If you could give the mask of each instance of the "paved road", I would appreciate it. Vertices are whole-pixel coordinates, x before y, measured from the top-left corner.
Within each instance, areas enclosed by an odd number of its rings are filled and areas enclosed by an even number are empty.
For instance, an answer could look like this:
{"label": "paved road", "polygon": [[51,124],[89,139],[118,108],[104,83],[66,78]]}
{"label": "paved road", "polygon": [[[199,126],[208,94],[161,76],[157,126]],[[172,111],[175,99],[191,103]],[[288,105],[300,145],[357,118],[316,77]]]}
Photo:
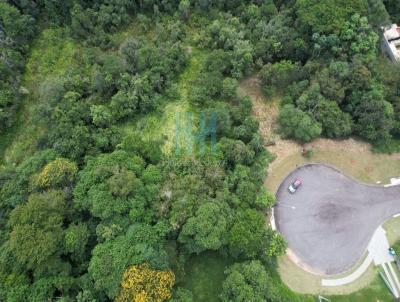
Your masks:
{"label": "paved road", "polygon": [[[311,164],[297,168],[283,181],[277,192],[277,204],[275,208],[275,222],[278,229],[288,241],[289,248],[300,258],[305,265],[312,268],[314,272],[326,275],[338,274],[348,271],[361,259],[375,230],[386,220],[400,212],[400,187],[388,187],[374,186],[362,184],[344,175],[332,167],[320,164]],[[296,178],[302,179],[303,184],[294,195],[288,194],[287,187]]]}

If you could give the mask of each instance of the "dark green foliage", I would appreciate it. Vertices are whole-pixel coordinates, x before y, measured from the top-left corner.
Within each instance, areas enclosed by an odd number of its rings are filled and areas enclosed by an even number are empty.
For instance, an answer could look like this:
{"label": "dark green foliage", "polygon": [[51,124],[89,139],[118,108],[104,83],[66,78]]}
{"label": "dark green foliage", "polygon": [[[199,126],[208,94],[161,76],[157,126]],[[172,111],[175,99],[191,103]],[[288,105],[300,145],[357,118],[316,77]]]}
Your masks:
{"label": "dark green foliage", "polygon": [[393,22],[400,22],[400,5],[399,1],[393,0],[383,0],[383,2],[387,11],[391,17]]}
{"label": "dark green foliage", "polygon": [[23,56],[27,52],[29,43],[34,33],[34,21],[30,16],[21,14],[16,8],[4,2],[0,2],[0,53],[1,57],[0,64],[0,134],[2,133],[13,124],[23,90],[20,85],[20,78],[24,68],[25,60]]}
{"label": "dark green foliage", "polygon": [[377,27],[390,25],[391,23],[391,19],[385,6],[384,1],[385,0],[368,0],[369,22],[373,25]]}
{"label": "dark green foliage", "polygon": [[102,155],[94,159],[89,160],[85,168],[80,172],[78,181],[74,192],[75,200],[75,207],[80,209],[89,210],[93,216],[109,222],[122,225],[127,220],[131,222],[142,221],[151,221],[152,215],[151,211],[149,210],[150,202],[155,202],[154,195],[153,189],[147,191],[147,187],[157,183],[157,178],[146,177],[147,185],[140,179],[145,170],[145,164],[142,158],[123,151],[115,151],[114,153]]}
{"label": "dark green foliage", "polygon": [[171,302],[194,302],[193,293],[188,290],[182,288],[178,288],[175,293],[173,299],[172,298]]}
{"label": "dark green foliage", "polygon": [[284,136],[293,138],[304,142],[308,142],[320,135],[322,131],[321,124],[316,121],[306,113],[298,109],[291,105],[285,105],[281,110],[279,118],[279,122],[281,127],[280,130]]}
{"label": "dark green foliage", "polygon": [[253,259],[262,255],[266,250],[268,246],[267,233],[263,226],[265,222],[264,215],[254,210],[250,210],[240,211],[234,216],[233,225],[229,232],[229,249],[231,254],[235,257],[251,258]]}
{"label": "dark green foliage", "polygon": [[29,184],[32,176],[41,170],[43,166],[58,156],[53,150],[44,150],[36,153],[32,157],[28,158],[17,167],[15,169],[11,169],[3,174],[1,178],[1,193],[2,206],[14,207],[19,204],[23,203],[27,198],[30,192]]}
{"label": "dark green foliage", "polygon": [[230,222],[230,210],[227,204],[223,203],[213,203],[209,202],[200,206],[195,215],[187,220],[183,226],[178,239],[179,242],[185,245],[189,252],[198,254],[206,250],[218,250],[225,244],[227,228]]}
{"label": "dark green foliage", "polygon": [[[378,27],[389,20],[381,1],[308,0],[222,1],[160,1],[94,0],[88,1],[16,0],[0,3],[0,133],[9,130],[21,99],[26,93],[17,140],[25,135],[18,135],[27,127],[39,137],[22,158],[14,162],[12,152],[19,152],[19,141],[7,150],[0,172],[0,301],[109,301],[117,295],[124,270],[130,265],[148,263],[153,269],[173,269],[179,276],[172,301],[190,302],[202,299],[184,288],[186,261],[193,254],[206,257],[211,250],[227,261],[252,261],[234,265],[228,270],[221,297],[222,301],[300,301],[297,297],[281,284],[271,268],[263,266],[285,252],[286,242],[266,225],[266,215],[276,198],[263,187],[268,162],[274,157],[265,150],[258,122],[252,115],[251,99],[238,95],[240,79],[259,72],[265,94],[283,96],[279,120],[281,134],[306,143],[321,135],[331,138],[342,138],[354,134],[373,142],[377,151],[399,151],[397,137],[400,133],[400,80],[398,66],[378,58]],[[166,147],[170,144],[170,107],[192,112],[197,120],[205,119],[207,126],[215,114],[217,122],[215,147],[205,142],[205,152],[178,154]],[[382,0],[394,21],[398,21],[398,1]],[[42,48],[53,55],[39,60]],[[54,51],[48,51],[46,43],[58,44]],[[38,41],[30,54],[31,40],[37,37]],[[28,73],[24,74],[25,59],[28,59]],[[206,128],[200,135],[209,135],[212,131]],[[37,34],[44,29],[45,41]],[[165,106],[168,101],[179,106]],[[30,91],[21,87],[24,82]]]}
{"label": "dark green foliage", "polygon": [[224,302],[254,302],[275,301],[270,299],[271,297],[270,290],[271,292],[270,286],[271,280],[261,262],[257,261],[251,261],[251,262],[234,265],[226,271],[227,278],[223,285],[223,290],[221,296],[221,300]]}
{"label": "dark green foliage", "polygon": [[269,64],[265,65],[261,71],[262,86],[264,93],[270,96],[274,95],[278,92],[282,92],[287,86],[301,77],[301,71],[300,67],[298,63],[296,64],[290,61],[284,60],[274,64]]}

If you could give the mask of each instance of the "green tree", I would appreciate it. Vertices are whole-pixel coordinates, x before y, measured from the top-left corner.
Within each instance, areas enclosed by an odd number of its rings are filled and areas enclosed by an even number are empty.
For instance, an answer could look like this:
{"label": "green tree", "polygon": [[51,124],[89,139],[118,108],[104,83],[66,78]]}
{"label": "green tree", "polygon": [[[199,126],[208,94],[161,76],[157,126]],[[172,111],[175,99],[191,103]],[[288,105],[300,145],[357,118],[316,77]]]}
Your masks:
{"label": "green tree", "polygon": [[116,151],[110,154],[103,154],[96,158],[89,160],[85,168],[79,174],[79,179],[74,191],[75,200],[74,201],[76,208],[89,210],[93,216],[103,219],[118,222],[126,221],[128,219],[134,221],[151,218],[151,210],[145,211],[149,201],[146,197],[146,185],[140,180],[144,167],[144,159],[124,151]]}
{"label": "green tree", "polygon": [[167,268],[167,255],[163,248],[166,229],[161,224],[154,226],[136,224],[129,227],[125,235],[118,236],[114,239],[96,245],[92,252],[92,257],[90,261],[88,270],[95,283],[95,288],[106,292],[109,298],[115,298],[118,292],[122,279],[124,271],[130,266],[147,262],[153,268],[163,270]]}
{"label": "green tree", "polygon": [[316,111],[315,116],[316,120],[322,124],[323,134],[330,138],[340,138],[345,137],[351,134],[352,132],[353,123],[350,114],[342,112],[338,106],[335,102],[324,101],[320,103]]}
{"label": "green tree", "polygon": [[394,0],[383,0],[386,9],[392,18],[392,21],[400,23],[400,4],[398,1]]}
{"label": "green tree", "polygon": [[321,124],[316,121],[306,113],[296,108],[292,105],[285,105],[280,112],[279,119],[280,131],[284,136],[294,138],[304,142],[308,142],[319,136],[321,134],[322,130]]}
{"label": "green tree", "polygon": [[94,124],[99,127],[109,127],[112,123],[112,115],[110,111],[106,106],[102,105],[94,105],[90,107],[91,115]]}
{"label": "green tree", "polygon": [[361,15],[366,15],[367,7],[365,0],[356,0],[352,1],[340,0],[296,0],[296,10],[298,18],[301,24],[311,28],[312,32],[329,33],[333,33],[331,32],[339,33],[343,27],[344,23],[353,15],[357,13]]}
{"label": "green tree", "polygon": [[75,257],[79,259],[83,259],[90,235],[90,232],[86,224],[79,223],[77,224],[73,224],[69,225],[65,231],[64,242],[65,251],[72,254]]}
{"label": "green tree", "polygon": [[239,210],[233,220],[233,225],[228,234],[228,244],[230,252],[234,257],[256,258],[261,255],[267,250],[268,246],[267,230],[265,224],[265,218],[263,214],[253,209]]}
{"label": "green tree", "polygon": [[16,207],[11,213],[9,223],[12,228],[10,235],[10,245],[18,261],[29,269],[35,269],[39,270],[48,269],[61,260],[59,258],[62,252],[64,230],[63,232],[63,222],[67,213],[67,206],[62,192],[58,191],[49,191],[44,193],[31,195],[27,203]]}
{"label": "green tree", "polygon": [[223,284],[223,288],[221,296],[221,300],[224,302],[259,302],[270,301],[269,287],[270,281],[266,271],[261,262],[257,261],[252,261],[246,263],[236,264],[229,268],[225,273],[227,277]]}
{"label": "green tree", "polygon": [[206,250],[219,250],[224,245],[228,226],[230,222],[230,212],[228,206],[223,203],[215,203],[209,202],[200,206],[194,217],[189,218],[183,226],[178,239],[179,242],[185,245],[189,252],[198,254]]}
{"label": "green tree", "polygon": [[72,185],[77,175],[78,169],[75,163],[68,160],[64,158],[58,158],[48,163],[48,164],[43,167],[42,171],[37,174],[33,175],[31,181],[34,187],[42,189],[53,188],[59,188],[68,187]]}
{"label": "green tree", "polygon": [[190,10],[190,1],[188,0],[181,0],[179,3],[178,9],[181,17],[183,20],[187,20],[189,18]]}

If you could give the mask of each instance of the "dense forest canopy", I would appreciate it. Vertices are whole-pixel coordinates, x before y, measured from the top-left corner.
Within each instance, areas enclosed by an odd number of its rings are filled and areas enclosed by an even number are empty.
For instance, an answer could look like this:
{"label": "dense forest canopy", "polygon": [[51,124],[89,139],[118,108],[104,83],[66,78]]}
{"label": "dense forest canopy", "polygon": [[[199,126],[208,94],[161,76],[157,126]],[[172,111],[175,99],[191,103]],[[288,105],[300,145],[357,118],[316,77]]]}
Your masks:
{"label": "dense forest canopy", "polygon": [[[297,297],[278,285],[273,276],[276,258],[287,249],[284,239],[266,225],[266,215],[275,202],[274,195],[263,188],[267,167],[273,156],[264,148],[249,98],[237,94],[239,79],[258,73],[265,95],[282,97],[279,121],[281,135],[303,142],[310,141],[317,137],[342,138],[354,135],[373,143],[378,150],[391,152],[400,149],[400,78],[397,65],[380,56],[380,26],[400,21],[398,0],[356,1],[334,0],[238,0],[234,1],[184,0],[177,1],[77,0],[2,1],[0,7],[0,136],[8,135],[20,123],[25,130],[34,132],[29,147],[11,162],[3,156],[0,172],[0,301],[195,301],[192,292],[180,286],[188,258],[211,250],[235,262],[228,270],[220,296],[221,301],[296,301]],[[198,145],[175,153],[169,130],[170,123],[160,124],[157,120],[178,100],[180,106],[193,114],[193,130],[198,130],[189,140],[206,142],[201,153]],[[212,116],[216,116],[216,129],[211,126]],[[215,143],[208,138],[216,133]]]}

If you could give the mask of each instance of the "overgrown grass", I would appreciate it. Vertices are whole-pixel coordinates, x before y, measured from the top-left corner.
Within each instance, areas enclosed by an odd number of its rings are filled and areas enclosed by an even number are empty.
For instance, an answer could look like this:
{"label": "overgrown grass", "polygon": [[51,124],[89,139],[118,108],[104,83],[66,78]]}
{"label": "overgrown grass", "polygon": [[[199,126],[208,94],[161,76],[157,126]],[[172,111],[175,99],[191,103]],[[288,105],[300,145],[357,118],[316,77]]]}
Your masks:
{"label": "overgrown grass", "polygon": [[141,137],[145,140],[159,140],[164,141],[163,148],[163,152],[167,154],[171,153],[176,143],[178,122],[181,131],[179,138],[179,143],[182,148],[182,152],[187,148],[189,140],[194,138],[189,136],[191,131],[186,131],[188,128],[189,115],[191,114],[192,118],[192,128],[193,134],[196,130],[196,125],[198,118],[198,109],[190,103],[190,91],[193,84],[200,72],[203,63],[206,58],[206,54],[198,50],[194,49],[191,53],[188,65],[181,75],[178,77],[177,82],[170,90],[170,96],[164,100],[164,101],[156,111],[134,120],[127,123],[123,126],[124,135],[130,135],[139,130]]}
{"label": "overgrown grass", "polygon": [[29,84],[36,84],[42,80],[47,76],[62,76],[70,67],[75,65],[75,61],[74,57],[78,54],[78,49],[76,44],[64,29],[56,28],[50,28],[42,31],[39,37],[35,42],[31,51],[31,53],[26,66],[25,81]]}
{"label": "overgrown grass", "polygon": [[189,290],[193,292],[194,301],[199,302],[220,302],[219,296],[222,290],[222,284],[225,279],[224,270],[234,262],[230,259],[225,258],[213,252],[206,252],[196,256],[194,256],[188,260],[185,266],[185,275],[182,284],[177,285]]}
{"label": "overgrown grass", "polygon": [[73,67],[76,63],[75,59],[79,54],[79,48],[63,29],[55,28],[50,28],[44,30],[33,44],[30,55],[27,60],[26,69],[24,76],[22,85],[27,88],[29,92],[23,99],[17,115],[17,119],[13,126],[4,134],[0,138],[0,163],[5,165],[8,164],[17,164],[22,161],[25,157],[33,153],[35,149],[37,140],[43,130],[31,119],[35,107],[39,99],[39,88],[43,80],[49,77],[53,77],[60,76],[66,73],[69,68]]}

